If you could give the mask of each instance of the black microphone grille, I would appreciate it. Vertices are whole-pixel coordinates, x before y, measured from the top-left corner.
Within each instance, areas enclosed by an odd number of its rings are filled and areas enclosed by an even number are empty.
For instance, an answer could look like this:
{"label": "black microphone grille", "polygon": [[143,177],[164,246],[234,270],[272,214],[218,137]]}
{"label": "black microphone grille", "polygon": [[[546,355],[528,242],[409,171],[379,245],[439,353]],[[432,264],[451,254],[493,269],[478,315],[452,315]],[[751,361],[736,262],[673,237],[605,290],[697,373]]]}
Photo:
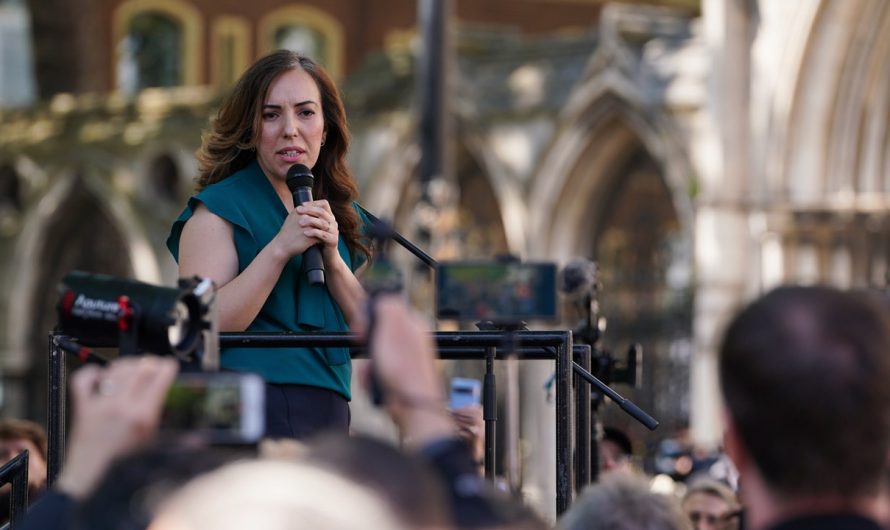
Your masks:
{"label": "black microphone grille", "polygon": [[309,168],[302,164],[294,164],[287,170],[286,180],[288,187],[292,192],[296,189],[302,187],[307,187],[311,188],[313,186],[314,178]]}
{"label": "black microphone grille", "polygon": [[560,291],[570,298],[579,298],[593,292],[597,288],[598,272],[596,263],[590,260],[583,258],[575,258],[568,263],[561,272],[558,285]]}
{"label": "black microphone grille", "polygon": [[302,164],[294,164],[288,169],[287,174],[287,178],[289,179],[293,177],[306,176],[313,178],[311,171],[308,167]]}

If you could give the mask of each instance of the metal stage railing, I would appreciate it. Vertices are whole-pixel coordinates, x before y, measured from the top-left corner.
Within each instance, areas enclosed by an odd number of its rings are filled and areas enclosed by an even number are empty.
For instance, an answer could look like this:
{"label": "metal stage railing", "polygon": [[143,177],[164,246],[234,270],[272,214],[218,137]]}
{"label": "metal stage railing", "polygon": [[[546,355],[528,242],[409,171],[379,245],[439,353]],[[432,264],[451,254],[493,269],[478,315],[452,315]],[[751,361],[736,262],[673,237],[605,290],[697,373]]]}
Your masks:
{"label": "metal stage railing", "polygon": [[29,452],[25,450],[0,467],[0,486],[10,484],[11,486],[9,501],[9,521],[8,528],[14,528],[19,524],[27,509],[28,503],[28,480]]}
{"label": "metal stage railing", "polygon": [[[507,332],[495,331],[433,332],[440,359],[453,360],[486,360],[489,368],[492,361],[514,355],[520,360],[554,360],[555,365],[556,511],[559,515],[569,507],[576,490],[590,481],[590,385],[573,385],[573,367],[578,371],[573,360],[578,359],[582,367],[590,369],[590,346],[574,346],[571,331],[517,331],[510,337]],[[64,459],[66,437],[65,426],[67,357],[57,341],[72,339],[52,332],[49,337],[48,404],[48,452],[47,457],[48,485],[52,485],[57,478]],[[354,359],[365,355],[364,348],[356,346],[355,336],[348,333],[221,333],[220,348],[249,345],[253,347],[350,347]],[[491,448],[486,447],[486,476],[493,477],[493,422],[486,421],[486,432]],[[515,352],[508,352],[505,345],[515,344]],[[573,386],[580,390],[572,400]],[[573,453],[579,448],[577,464]],[[486,419],[494,417],[487,412],[483,412]]]}

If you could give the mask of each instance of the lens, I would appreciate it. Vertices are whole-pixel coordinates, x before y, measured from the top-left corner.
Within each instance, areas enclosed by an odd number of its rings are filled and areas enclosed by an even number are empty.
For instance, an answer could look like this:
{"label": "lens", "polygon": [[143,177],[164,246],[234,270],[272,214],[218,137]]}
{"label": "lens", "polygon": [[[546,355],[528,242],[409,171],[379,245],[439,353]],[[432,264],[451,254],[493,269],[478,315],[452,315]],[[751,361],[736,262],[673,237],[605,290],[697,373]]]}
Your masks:
{"label": "lens", "polygon": [[188,306],[181,300],[177,300],[175,305],[171,310],[170,315],[172,323],[168,328],[168,339],[171,346],[176,350],[188,337],[189,327],[190,323]]}

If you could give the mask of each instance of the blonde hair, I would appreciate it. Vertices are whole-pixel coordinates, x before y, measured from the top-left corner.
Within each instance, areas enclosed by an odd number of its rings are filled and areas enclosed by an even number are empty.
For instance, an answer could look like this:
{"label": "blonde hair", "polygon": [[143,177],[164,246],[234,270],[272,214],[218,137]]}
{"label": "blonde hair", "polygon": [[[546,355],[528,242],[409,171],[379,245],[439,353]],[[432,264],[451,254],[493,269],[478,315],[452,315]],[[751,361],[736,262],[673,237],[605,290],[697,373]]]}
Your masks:
{"label": "blonde hair", "polygon": [[405,524],[397,519],[382,500],[370,490],[333,473],[307,464],[274,460],[253,460],[233,463],[193,480],[172,496],[172,500],[163,506],[149,530],[198,530],[206,528],[217,530],[240,530],[244,528],[261,528],[265,530],[314,530],[320,528],[332,530],[350,530],[356,528],[383,528],[395,530],[407,529]]}
{"label": "blonde hair", "polygon": [[713,496],[721,499],[728,505],[730,509],[737,509],[739,506],[739,501],[734,491],[728,486],[715,480],[708,478],[701,478],[692,482],[683,496],[683,504],[694,494],[699,493]]}

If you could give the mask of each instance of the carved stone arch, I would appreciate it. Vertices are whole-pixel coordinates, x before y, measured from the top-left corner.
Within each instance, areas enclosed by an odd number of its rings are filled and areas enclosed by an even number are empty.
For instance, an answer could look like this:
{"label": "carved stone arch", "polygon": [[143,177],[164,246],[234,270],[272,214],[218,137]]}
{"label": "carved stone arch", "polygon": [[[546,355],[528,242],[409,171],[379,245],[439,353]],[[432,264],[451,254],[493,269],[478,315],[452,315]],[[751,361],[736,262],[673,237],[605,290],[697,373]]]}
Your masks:
{"label": "carved stone arch", "polygon": [[363,186],[360,202],[379,217],[385,217],[397,223],[403,216],[406,194],[413,182],[420,159],[420,150],[413,136],[413,131],[404,131],[388,143],[388,147],[376,167],[366,180],[367,184]]}
{"label": "carved stone arch", "polygon": [[137,192],[140,198],[154,207],[160,205],[164,211],[164,215],[168,217],[174,210],[178,213],[184,199],[194,191],[194,182],[191,176],[197,173],[197,165],[193,154],[177,144],[160,143],[155,145],[150,145],[143,149],[135,165],[135,175]]}
{"label": "carved stone arch", "polygon": [[[393,221],[397,229],[410,223],[410,215],[419,197],[416,178],[420,157],[420,151],[412,133],[408,131],[392,142],[390,147],[368,179],[362,193],[362,203],[375,214]],[[518,188],[506,174],[500,174],[500,179],[492,177],[497,171],[497,163],[487,157],[483,139],[473,134],[466,134],[460,139],[456,149],[456,159],[477,168],[477,174],[485,178],[484,182],[471,182],[472,186],[482,186],[477,190],[494,200],[496,210],[492,218],[497,220],[499,234],[495,239],[504,241],[496,251],[523,255],[525,250],[521,237],[509,237],[512,232],[522,234],[524,223],[524,209]],[[460,187],[461,170],[457,170],[457,183]],[[504,208],[509,203],[512,207]]]}
{"label": "carved stone arch", "polygon": [[[495,156],[486,139],[475,132],[464,132],[460,147],[475,160],[485,179],[483,190],[493,199],[492,207],[497,209],[494,213],[500,218],[500,225],[506,246],[505,251],[514,256],[523,257],[528,256],[527,239],[528,214],[521,187],[518,182]],[[484,183],[473,183],[480,186]]]}
{"label": "carved stone arch", "polygon": [[5,360],[7,373],[13,376],[8,406],[29,417],[44,418],[46,407],[47,335],[56,323],[57,286],[64,275],[74,269],[125,277],[133,276],[135,268],[133,246],[116,213],[91,186],[82,173],[68,174],[51,188],[28,217],[19,239],[10,272],[14,280],[11,287],[8,327],[9,354]]}
{"label": "carved stone arch", "polygon": [[[789,197],[789,186],[787,181],[788,155],[791,151],[794,101],[798,98],[807,95],[797,93],[805,52],[812,37],[811,28],[822,2],[812,2],[790,3],[784,7],[794,10],[793,16],[786,17],[787,27],[783,33],[785,38],[781,45],[782,53],[777,59],[776,71],[782,72],[782,75],[766,78],[760,83],[753,83],[751,89],[751,101],[752,123],[755,129],[762,131],[762,143],[752,142],[752,153],[755,160],[763,159],[762,180],[751,179],[753,195],[766,199],[770,197]],[[771,48],[777,48],[777,44],[770,42]],[[751,54],[756,53],[756,47]]]}
{"label": "carved stone arch", "polygon": [[0,236],[10,237],[17,233],[20,227],[22,213],[24,207],[25,191],[24,179],[14,163],[0,160]]}
{"label": "carved stone arch", "polygon": [[12,378],[6,394],[7,399],[6,410],[40,419],[45,415],[47,334],[55,324],[56,286],[66,272],[77,269],[128,277],[152,283],[160,283],[157,259],[148,241],[146,231],[139,223],[126,198],[113,192],[106,177],[81,173],[70,173],[59,178],[26,217],[9,270],[10,309],[7,322],[7,355],[4,359],[4,370]]}
{"label": "carved stone arch", "polygon": [[[19,153],[14,156],[7,158],[0,158],[0,215],[7,213],[13,213],[18,217],[24,215],[28,204],[34,200],[36,194],[39,193],[48,178],[44,170],[29,155]],[[19,232],[19,224],[18,220],[15,224],[15,233]]]}
{"label": "carved stone arch", "polygon": [[[844,65],[838,81],[838,96],[831,112],[832,125],[827,164],[827,192],[832,193],[845,193],[850,196],[885,190],[881,169],[888,159],[887,151],[890,146],[890,140],[887,136],[888,125],[887,121],[890,116],[890,68],[886,59],[890,53],[890,2],[859,2],[860,8],[855,19],[849,41],[844,43]],[[816,31],[823,33],[828,21],[821,16]]]}
{"label": "carved stone arch", "polygon": [[21,211],[23,198],[22,193],[21,176],[13,164],[9,163],[0,163],[0,214],[5,211],[11,211],[15,213]]}
{"label": "carved stone arch", "polygon": [[536,206],[530,209],[530,247],[535,255],[564,259],[590,250],[589,234],[596,229],[596,211],[601,209],[614,176],[611,172],[617,166],[623,164],[630,151],[642,148],[659,165],[677,212],[682,231],[691,236],[693,228],[692,189],[695,177],[681,145],[677,140],[680,136],[668,117],[654,108],[640,106],[643,99],[631,83],[613,70],[609,70],[591,80],[582,88],[570,106],[573,114],[563,117],[561,127],[542,162],[529,196]]}
{"label": "carved stone arch", "polygon": [[765,39],[784,52],[775,58],[753,54],[760,70],[774,72],[770,86],[760,89],[764,95],[752,99],[752,109],[761,113],[754,126],[767,117],[769,126],[761,148],[766,155],[763,173],[769,185],[762,202],[772,212],[762,241],[765,285],[791,281],[831,282],[841,286],[884,285],[887,255],[886,225],[890,196],[890,66],[885,59],[890,53],[890,3],[864,0],[821,0],[788,5],[789,30]]}
{"label": "carved stone arch", "polygon": [[833,193],[835,200],[851,200],[861,192],[888,191],[887,170],[890,166],[888,124],[890,113],[890,74],[886,59],[890,49],[890,6],[885,2],[870,2],[863,0],[820,0],[800,8],[804,13],[797,25],[806,23],[805,31],[791,32],[786,46],[798,51],[778,67],[789,74],[781,76],[770,106],[770,126],[766,172],[775,196],[786,196],[797,204],[812,204]]}
{"label": "carved stone arch", "polygon": [[[689,413],[683,407],[689,365],[691,328],[691,302],[694,174],[678,138],[682,138],[668,114],[645,99],[640,87],[631,82],[622,69],[613,64],[588,77],[576,90],[542,163],[528,196],[532,256],[564,262],[577,255],[600,260],[607,297],[601,300],[601,311],[610,317],[607,345],[621,356],[632,341],[641,343],[646,356],[643,378],[647,381],[645,390],[628,393],[641,406],[674,423]],[[649,225],[637,226],[638,219],[644,222],[650,205],[659,209]],[[665,354],[673,348],[687,352],[683,362]],[[628,237],[630,243],[612,244],[615,235]],[[634,244],[639,241],[645,242],[645,253]],[[624,422],[616,416],[609,421]],[[668,397],[658,402],[654,396]]]}

